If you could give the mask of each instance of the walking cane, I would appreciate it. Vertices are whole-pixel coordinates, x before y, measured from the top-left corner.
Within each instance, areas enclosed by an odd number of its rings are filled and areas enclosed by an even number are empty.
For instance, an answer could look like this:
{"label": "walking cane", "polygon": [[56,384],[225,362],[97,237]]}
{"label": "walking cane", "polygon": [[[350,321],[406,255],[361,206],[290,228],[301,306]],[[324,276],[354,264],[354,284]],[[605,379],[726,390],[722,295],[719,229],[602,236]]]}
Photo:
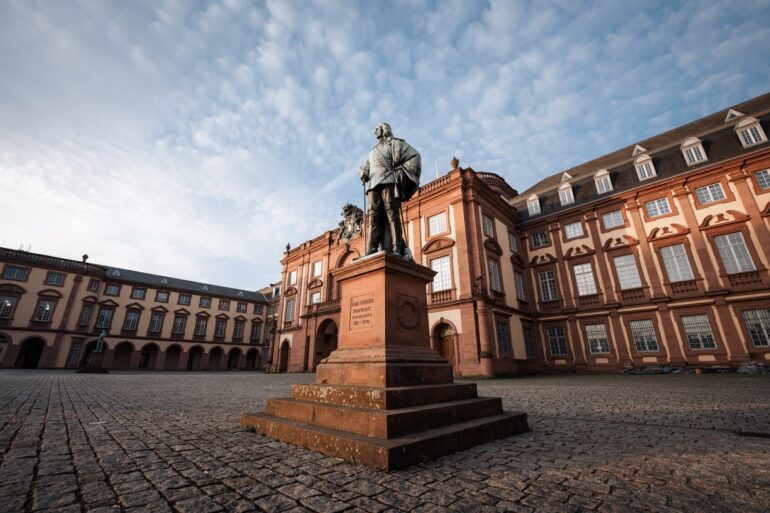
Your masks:
{"label": "walking cane", "polygon": [[363,188],[364,196],[363,206],[364,204],[363,215],[363,220],[364,242],[364,248],[363,250],[364,256],[366,255],[368,250],[367,237],[367,229],[366,225],[367,221],[367,213],[366,208],[367,208],[366,204],[367,200],[366,187],[366,182],[363,182],[362,184]]}

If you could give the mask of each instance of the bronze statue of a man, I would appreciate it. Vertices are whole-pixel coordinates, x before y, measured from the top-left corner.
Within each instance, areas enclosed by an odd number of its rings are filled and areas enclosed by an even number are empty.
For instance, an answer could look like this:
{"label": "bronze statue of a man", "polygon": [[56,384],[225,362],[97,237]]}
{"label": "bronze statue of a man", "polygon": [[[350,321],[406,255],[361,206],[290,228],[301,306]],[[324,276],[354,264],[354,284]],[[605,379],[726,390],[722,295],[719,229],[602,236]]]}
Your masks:
{"label": "bronze statue of a man", "polygon": [[421,171],[421,158],[419,153],[403,140],[393,137],[390,126],[386,123],[380,123],[374,130],[378,141],[369,154],[368,158],[360,168],[360,178],[364,183],[368,205],[367,213],[370,235],[366,253],[371,254],[379,251],[380,246],[386,251],[402,256],[406,253],[400,216],[400,202],[410,199],[419,186],[419,179]]}

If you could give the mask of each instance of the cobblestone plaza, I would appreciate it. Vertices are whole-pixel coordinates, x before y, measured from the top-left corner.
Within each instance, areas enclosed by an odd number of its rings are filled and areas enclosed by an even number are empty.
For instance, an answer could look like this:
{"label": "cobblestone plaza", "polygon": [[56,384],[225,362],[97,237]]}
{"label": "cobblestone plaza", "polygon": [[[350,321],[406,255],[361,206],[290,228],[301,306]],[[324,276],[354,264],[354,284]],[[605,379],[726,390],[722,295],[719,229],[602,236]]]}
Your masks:
{"label": "cobblestone plaza", "polygon": [[267,397],[288,396],[291,383],[313,381],[313,375],[271,375],[252,373],[119,373],[89,376],[60,371],[0,371],[0,511],[100,512],[135,511],[159,512],[342,511],[515,511],[672,512],[676,511],[751,512],[767,511],[770,493],[770,376],[716,375],[615,376],[557,376],[479,381],[479,395],[502,396],[506,410],[528,412],[532,431],[397,472],[379,472],[283,444],[239,429],[238,416],[243,411],[262,411]]}

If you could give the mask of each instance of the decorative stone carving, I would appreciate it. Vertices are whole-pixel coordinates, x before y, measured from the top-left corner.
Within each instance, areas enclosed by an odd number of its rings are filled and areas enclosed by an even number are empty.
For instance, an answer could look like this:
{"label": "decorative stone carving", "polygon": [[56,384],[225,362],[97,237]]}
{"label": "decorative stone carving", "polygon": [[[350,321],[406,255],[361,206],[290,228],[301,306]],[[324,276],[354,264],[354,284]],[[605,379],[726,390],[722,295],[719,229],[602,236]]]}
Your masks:
{"label": "decorative stone carving", "polygon": [[702,230],[719,225],[723,225],[733,223],[743,222],[749,219],[749,216],[741,212],[733,210],[727,210],[726,213],[721,213],[714,215],[707,215],[698,227]]}
{"label": "decorative stone carving", "polygon": [[556,263],[557,261],[556,257],[548,253],[536,256],[531,259],[530,264],[533,266],[545,265],[547,264]]}
{"label": "decorative stone carving", "polygon": [[456,242],[453,240],[445,237],[441,237],[431,241],[422,247],[422,253],[426,254],[430,253],[453,246]]}
{"label": "decorative stone carving", "polygon": [[606,251],[640,244],[639,243],[639,240],[629,235],[625,235],[621,237],[616,237],[610,238],[605,241],[602,248]]}
{"label": "decorative stone carving", "polygon": [[406,329],[414,329],[419,326],[418,299],[414,297],[402,295],[398,295],[397,314],[397,319],[400,326]]}
{"label": "decorative stone carving", "polygon": [[580,257],[589,256],[595,254],[594,249],[586,245],[581,245],[581,246],[569,248],[565,253],[564,258],[568,260]]}
{"label": "decorative stone carving", "polygon": [[687,227],[675,223],[671,225],[659,228],[654,228],[648,236],[648,240],[655,240],[674,236],[685,235],[691,232]]}
{"label": "decorative stone carving", "polygon": [[337,238],[337,244],[344,243],[349,244],[352,239],[357,235],[362,233],[363,229],[363,211],[355,205],[349,203],[342,206],[342,216],[343,218],[339,223]]}

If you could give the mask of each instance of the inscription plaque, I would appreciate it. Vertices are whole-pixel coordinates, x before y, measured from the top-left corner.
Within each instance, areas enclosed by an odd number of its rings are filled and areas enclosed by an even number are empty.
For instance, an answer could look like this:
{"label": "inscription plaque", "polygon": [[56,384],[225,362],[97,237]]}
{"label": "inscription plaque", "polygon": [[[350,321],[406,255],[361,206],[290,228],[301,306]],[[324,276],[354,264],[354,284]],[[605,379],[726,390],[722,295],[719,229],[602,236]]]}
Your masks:
{"label": "inscription plaque", "polygon": [[360,330],[372,328],[373,307],[375,302],[373,293],[357,296],[351,298],[350,313],[350,330]]}

